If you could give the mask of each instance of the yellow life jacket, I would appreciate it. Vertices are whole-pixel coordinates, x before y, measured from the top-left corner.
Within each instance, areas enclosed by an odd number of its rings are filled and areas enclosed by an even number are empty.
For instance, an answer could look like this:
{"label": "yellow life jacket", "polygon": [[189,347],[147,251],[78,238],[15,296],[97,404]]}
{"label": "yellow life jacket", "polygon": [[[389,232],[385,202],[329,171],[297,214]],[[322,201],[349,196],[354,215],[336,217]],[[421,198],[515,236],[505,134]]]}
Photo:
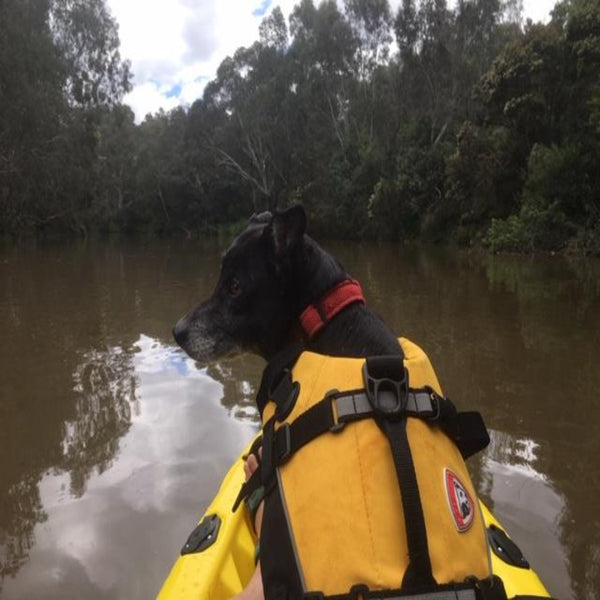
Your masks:
{"label": "yellow life jacket", "polygon": [[[423,350],[404,338],[399,339],[404,357],[387,357],[387,365],[396,363],[409,380],[397,386],[396,377],[370,376],[368,360],[326,356],[310,352],[301,353],[287,378],[286,402],[269,400],[262,413],[263,427],[262,483],[268,487],[261,536],[261,565],[266,598],[379,597],[373,591],[420,592],[460,588],[467,581],[491,580],[492,573],[485,528],[474,488],[456,440],[460,441],[455,409],[444,397],[432,366]],[[416,563],[427,566],[431,579],[423,583],[415,573],[408,573]],[[415,489],[405,490],[411,469]],[[390,441],[390,437],[404,437],[404,442]]]}

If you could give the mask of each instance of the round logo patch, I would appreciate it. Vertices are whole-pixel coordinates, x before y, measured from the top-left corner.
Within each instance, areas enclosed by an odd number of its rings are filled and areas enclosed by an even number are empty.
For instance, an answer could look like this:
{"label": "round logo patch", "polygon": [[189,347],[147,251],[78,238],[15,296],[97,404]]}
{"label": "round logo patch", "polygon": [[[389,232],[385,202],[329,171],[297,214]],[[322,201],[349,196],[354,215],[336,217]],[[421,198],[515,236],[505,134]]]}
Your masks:
{"label": "round logo patch", "polygon": [[464,532],[468,530],[473,523],[475,512],[475,507],[472,499],[466,488],[459,479],[455,473],[447,468],[444,471],[444,478],[446,494],[450,510],[456,527],[459,532]]}

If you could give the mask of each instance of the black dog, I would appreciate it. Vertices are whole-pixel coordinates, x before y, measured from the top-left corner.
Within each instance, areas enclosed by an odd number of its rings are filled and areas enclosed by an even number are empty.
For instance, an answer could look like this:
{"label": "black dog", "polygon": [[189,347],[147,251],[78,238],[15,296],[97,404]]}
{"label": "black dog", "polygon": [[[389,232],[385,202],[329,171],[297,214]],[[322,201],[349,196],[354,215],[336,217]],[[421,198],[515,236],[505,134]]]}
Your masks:
{"label": "black dog", "polygon": [[385,324],[359,301],[351,303],[330,319],[326,314],[317,336],[302,330],[299,320],[305,309],[311,305],[320,312],[319,304],[329,291],[351,279],[337,261],[305,234],[306,217],[302,206],[295,206],[282,213],[263,213],[252,218],[248,226],[234,241],[224,256],[219,280],[212,297],[178,321],[173,331],[175,340],[191,357],[202,362],[243,351],[256,353],[268,360],[291,343],[302,339],[308,349],[324,354],[353,357],[382,354],[402,354],[397,339]]}
{"label": "black dog", "polygon": [[[363,487],[361,469],[340,480],[333,476],[347,472],[337,467],[360,464],[361,451],[368,462],[369,451],[381,448],[366,428],[362,430],[370,441],[360,449],[356,438],[340,438],[339,453],[311,457],[304,465],[315,477],[290,476],[287,498],[284,461],[317,437],[338,434],[345,426],[339,415],[372,418],[389,443],[391,452],[378,475],[396,472],[406,531],[406,549],[393,555],[410,557],[399,592],[420,593],[438,590],[430,557],[425,520],[407,424],[407,415],[436,422],[449,440],[438,436],[439,430],[420,427],[413,429],[428,460],[420,471],[431,501],[446,508],[429,513],[432,530],[440,531],[451,552],[463,552],[469,540],[468,565],[461,562],[444,583],[459,583],[474,600],[473,573],[491,583],[483,523],[480,516],[470,538],[466,532],[477,515],[467,493],[468,474],[460,453],[466,458],[490,442],[478,413],[458,413],[450,401],[435,392],[435,375],[428,373],[426,358],[413,362],[415,381],[422,380],[421,388],[402,388],[408,383],[402,348],[391,330],[365,307],[359,284],[351,279],[339,263],[305,234],[306,220],[304,211],[299,205],[281,213],[257,215],[235,240],[223,258],[220,279],[212,296],[178,322],[174,329],[175,339],[190,356],[202,362],[238,351],[256,352],[268,361],[256,402],[263,417],[262,458],[243,487],[236,503],[262,490],[265,517],[259,535],[266,549],[243,598],[261,598],[261,570],[268,598],[302,598],[306,588],[290,522],[301,520],[306,534],[316,523],[304,508],[313,504],[324,523],[336,523],[330,542],[335,543],[337,533],[353,530],[343,518],[338,520],[336,500],[350,489],[362,490],[365,506],[385,492],[372,482]],[[288,367],[303,359],[298,348],[315,351],[330,366],[338,361],[329,357],[367,357],[362,367],[364,390],[336,392],[337,383],[315,398],[303,397],[304,411],[290,423],[286,421],[302,387],[302,381],[292,381]],[[356,564],[340,574],[354,587],[348,598],[372,597],[353,581]],[[377,525],[387,526],[394,513],[388,508]],[[274,415],[265,418],[265,401],[276,405]],[[300,499],[293,512],[286,512],[291,497]],[[328,578],[326,562],[315,561],[326,569],[320,573],[320,581]],[[334,479],[327,501],[323,493]],[[440,564],[441,556],[438,545],[436,559]],[[448,482],[456,482],[453,494]],[[282,357],[296,353],[291,361]],[[324,597],[319,591],[309,597]],[[384,595],[391,598],[392,588]]]}
{"label": "black dog", "polygon": [[[402,351],[395,336],[378,317],[365,308],[359,285],[351,279],[336,260],[305,234],[306,218],[303,208],[296,206],[282,213],[266,213],[253,217],[247,227],[234,241],[222,260],[221,274],[213,295],[178,322],[173,331],[176,341],[192,357],[203,362],[240,351],[254,352],[269,361],[275,356],[301,343],[304,348],[331,356],[364,357],[371,355],[401,355]],[[280,554],[281,548],[287,547],[284,531],[270,522],[261,529],[261,539],[267,540],[267,547],[277,549],[271,556]],[[258,569],[241,598],[263,598]]]}

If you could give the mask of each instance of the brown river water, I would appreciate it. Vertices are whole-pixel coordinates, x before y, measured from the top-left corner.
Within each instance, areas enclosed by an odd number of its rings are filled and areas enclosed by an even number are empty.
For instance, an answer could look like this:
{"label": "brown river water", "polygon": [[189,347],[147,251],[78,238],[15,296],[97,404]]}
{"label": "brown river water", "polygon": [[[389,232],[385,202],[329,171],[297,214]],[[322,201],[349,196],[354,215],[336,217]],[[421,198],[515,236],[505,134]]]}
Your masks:
{"label": "brown river water", "polygon": [[[258,428],[253,402],[263,363],[247,355],[201,368],[176,348],[169,331],[179,316],[213,289],[225,240],[202,241],[103,242],[0,249],[0,597],[4,599],[144,599],[154,597],[191,529],[213,496],[226,469]],[[395,245],[327,243],[350,273],[362,281],[368,303],[399,333],[419,343],[430,356],[446,393],[462,408],[481,410],[491,431],[491,447],[469,461],[478,489],[557,599],[600,599],[600,261],[570,261],[560,257],[497,257],[434,249],[403,248]]]}

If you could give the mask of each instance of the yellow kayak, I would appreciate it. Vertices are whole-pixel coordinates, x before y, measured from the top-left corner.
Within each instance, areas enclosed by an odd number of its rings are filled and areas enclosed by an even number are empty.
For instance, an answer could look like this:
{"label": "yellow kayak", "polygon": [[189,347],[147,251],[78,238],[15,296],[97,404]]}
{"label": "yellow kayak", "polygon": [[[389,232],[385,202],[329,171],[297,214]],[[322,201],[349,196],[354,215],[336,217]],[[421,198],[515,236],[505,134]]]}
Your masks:
{"label": "yellow kayak", "polygon": [[[223,481],[219,491],[183,548],[181,556],[177,559],[158,596],[158,600],[225,600],[240,592],[246,585],[254,571],[254,561],[256,538],[246,509],[242,507],[232,513],[232,507],[244,480],[243,461],[241,456],[232,466]],[[550,594],[495,518],[483,503],[479,501],[488,532],[493,572],[502,579],[509,599],[519,596],[543,598],[550,598]]]}

